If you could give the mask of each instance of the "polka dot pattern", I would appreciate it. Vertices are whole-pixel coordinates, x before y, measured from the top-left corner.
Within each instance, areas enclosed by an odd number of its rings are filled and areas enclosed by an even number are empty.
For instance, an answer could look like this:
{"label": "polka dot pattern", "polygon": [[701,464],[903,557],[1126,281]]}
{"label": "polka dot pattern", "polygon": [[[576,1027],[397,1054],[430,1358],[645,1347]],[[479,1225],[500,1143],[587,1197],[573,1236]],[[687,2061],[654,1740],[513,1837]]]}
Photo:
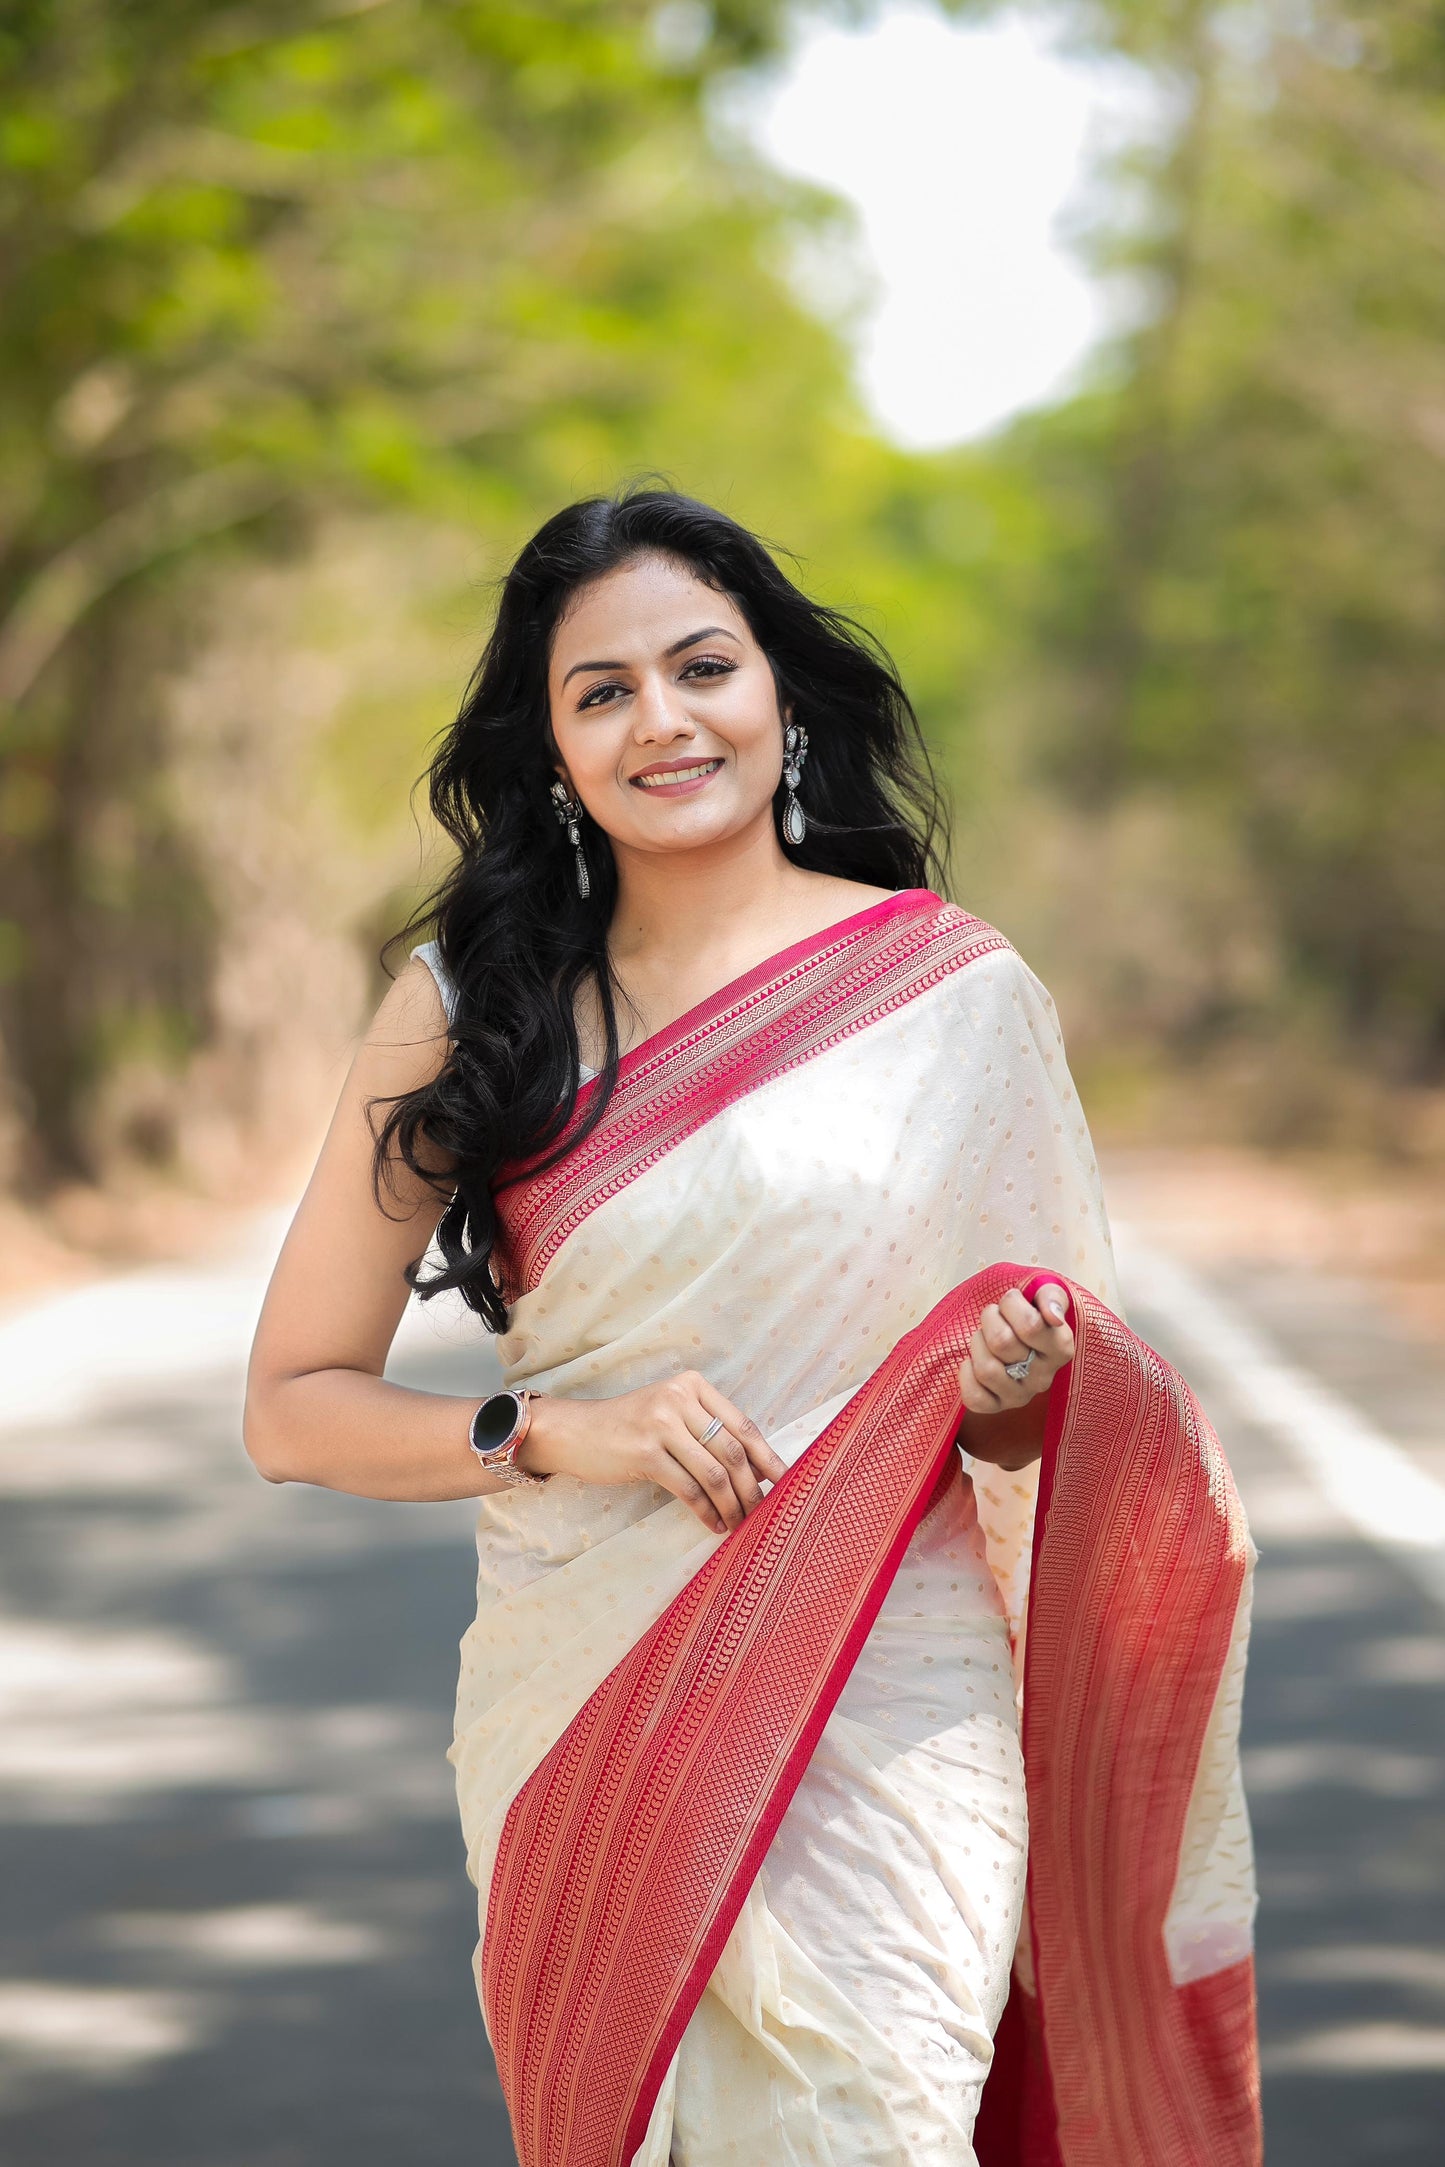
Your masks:
{"label": "polka dot pattern", "polygon": [[[1011,948],[980,956],[884,1018],[734,1102],[583,1220],[554,1255],[498,1345],[507,1381],[594,1399],[695,1367],[749,1412],[789,1460],[799,1455],[904,1334],[958,1281],[999,1259],[1057,1267],[1120,1308],[1099,1173],[1048,992]],[[980,1467],[921,1523],[677,2053],[635,2167],[933,2167],[963,2167],[1021,1919],[1026,1842],[1017,1688],[1036,1481]],[[715,1537],[654,1484],[609,1489],[558,1476],[539,1492],[500,1493],[478,1509],[478,1616],[463,1639],[453,1748],[469,1870],[484,1893],[506,1804],[584,1700],[693,1572]]]}

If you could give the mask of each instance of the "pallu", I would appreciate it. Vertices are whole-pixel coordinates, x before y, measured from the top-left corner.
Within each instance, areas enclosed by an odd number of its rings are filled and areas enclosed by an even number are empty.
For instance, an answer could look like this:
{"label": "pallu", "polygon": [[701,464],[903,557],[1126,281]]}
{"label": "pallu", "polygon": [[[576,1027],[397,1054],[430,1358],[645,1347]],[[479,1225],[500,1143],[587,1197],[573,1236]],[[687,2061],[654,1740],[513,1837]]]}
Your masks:
{"label": "pallu", "polygon": [[[479,1503],[477,1616],[463,1637],[451,1759],[479,1917],[476,1987],[524,2167],[1242,2167],[1261,2159],[1252,1959],[1254,1868],[1237,1749],[1254,1550],[1223,1453],[1191,1387],[1124,1321],[1096,1160],[1049,993],[1000,931],[928,890],[904,890],[773,956],[628,1052],[603,1120],[548,1169],[506,1167],[496,1185],[509,1327],[498,1343],[506,1383],[598,1399],[695,1368],[754,1417],[788,1466],[739,1528],[717,1537],[657,1484],[602,1486],[563,1476]],[[1076,1352],[1050,1386],[1042,1459],[1010,1474],[971,1459],[958,1370],[985,1305],[1050,1279],[1068,1294]]]}

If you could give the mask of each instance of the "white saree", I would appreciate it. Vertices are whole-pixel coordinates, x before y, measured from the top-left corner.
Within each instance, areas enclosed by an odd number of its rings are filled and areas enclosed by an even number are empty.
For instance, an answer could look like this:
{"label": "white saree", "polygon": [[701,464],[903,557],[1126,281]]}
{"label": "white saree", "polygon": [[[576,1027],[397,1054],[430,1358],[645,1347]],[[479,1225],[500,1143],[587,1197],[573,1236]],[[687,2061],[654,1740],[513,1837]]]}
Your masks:
{"label": "white saree", "polygon": [[[628,1054],[605,1124],[558,1174],[499,1193],[513,1308],[499,1347],[506,1383],[598,1399],[695,1367],[746,1411],[793,1464],[902,1340],[961,1281],[998,1262],[1057,1270],[1118,1314],[1120,1299],[1098,1167],[1048,991],[999,932],[926,891],[909,889],[770,959]],[[919,1522],[665,2071],[633,2167],[964,2167],[1016,1955],[1021,1986],[1032,1987],[1024,1907],[1028,1825],[1019,1721],[1037,1468],[1006,1475],[962,1456],[964,1470]],[[557,1475],[542,1490],[487,1496],[478,1513],[477,1617],[462,1640],[452,1760],[470,1876],[480,1892],[479,1987],[485,1941],[508,1930],[487,1908],[504,1822],[520,1790],[597,1689],[723,1541],[656,1485],[605,1488]],[[1255,1892],[1235,1745],[1247,1606],[1242,1599],[1192,1792],[1167,1935],[1176,1984],[1247,1958]]]}

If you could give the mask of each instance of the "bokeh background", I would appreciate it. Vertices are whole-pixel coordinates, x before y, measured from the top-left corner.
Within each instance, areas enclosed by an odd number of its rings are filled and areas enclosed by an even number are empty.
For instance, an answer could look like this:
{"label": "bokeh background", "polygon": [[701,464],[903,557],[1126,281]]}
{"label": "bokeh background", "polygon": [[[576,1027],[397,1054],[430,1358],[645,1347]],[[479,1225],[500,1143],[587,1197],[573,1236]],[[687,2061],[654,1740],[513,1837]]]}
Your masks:
{"label": "bokeh background", "polygon": [[[1238,1467],[1263,1555],[1246,1762],[1262,1858],[1261,1989],[1271,2161],[1436,2163],[1445,2148],[1445,428],[1445,7],[1432,0],[1044,0],[1017,6],[720,0],[4,0],[0,15],[0,1255],[0,1817],[10,1855],[0,1967],[0,2153],[16,2167],[392,2167],[511,2159],[468,1970],[474,1927],[443,1755],[472,1569],[469,1507],[396,1507],[260,1483],[239,1447],[239,1382],[259,1294],[364,1022],[405,950],[384,950],[440,867],[419,780],[485,636],[493,583],[528,532],[561,503],[648,471],[723,505],[776,544],[803,585],[860,618],[896,655],[958,809],[954,894],[1007,931],[1055,992],[1117,1225],[1131,1319],[1197,1381]],[[409,1313],[389,1373],[435,1389],[487,1389],[490,1356],[463,1314]]]}

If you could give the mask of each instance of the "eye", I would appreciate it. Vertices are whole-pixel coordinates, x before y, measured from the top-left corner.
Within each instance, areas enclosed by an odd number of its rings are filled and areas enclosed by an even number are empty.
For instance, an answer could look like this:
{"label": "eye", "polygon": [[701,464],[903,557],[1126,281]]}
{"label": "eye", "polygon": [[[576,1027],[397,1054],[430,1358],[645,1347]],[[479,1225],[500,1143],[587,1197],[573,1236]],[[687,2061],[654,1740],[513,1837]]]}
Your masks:
{"label": "eye", "polygon": [[685,676],[695,668],[704,668],[709,676],[731,673],[737,665],[729,658],[718,655],[701,655],[690,660],[681,674]]}
{"label": "eye", "polygon": [[627,689],[614,681],[611,681],[591,688],[577,703],[578,711],[599,703],[600,694]]}

